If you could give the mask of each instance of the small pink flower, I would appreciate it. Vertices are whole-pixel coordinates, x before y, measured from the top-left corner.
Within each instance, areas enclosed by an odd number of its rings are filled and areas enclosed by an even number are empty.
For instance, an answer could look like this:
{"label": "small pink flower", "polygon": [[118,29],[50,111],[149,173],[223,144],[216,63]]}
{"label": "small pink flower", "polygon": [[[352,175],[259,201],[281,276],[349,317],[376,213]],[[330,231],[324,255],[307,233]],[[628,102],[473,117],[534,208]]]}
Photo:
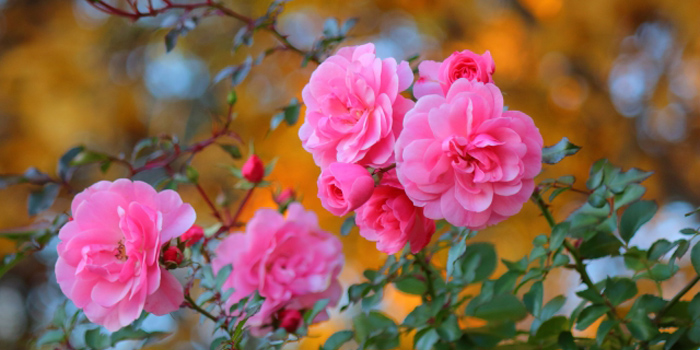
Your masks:
{"label": "small pink flower", "polygon": [[404,114],[412,107],[413,102],[399,94],[410,86],[413,79],[413,74],[407,62],[403,61],[399,64],[392,58],[382,60],[376,57],[374,45],[370,44],[341,48],[337,53],[324,61],[313,73],[308,84],[303,88],[302,97],[306,107],[306,119],[299,132],[303,147],[312,154],[317,165],[323,168],[334,162],[355,163],[365,166],[378,167],[393,163],[393,149],[396,138],[401,131]]}
{"label": "small pink flower", "polygon": [[287,188],[283,190],[273,198],[276,204],[282,205],[286,204],[290,201],[296,200],[295,199],[296,195],[293,189],[291,188]]}
{"label": "small pink flower", "polygon": [[459,79],[450,88],[446,96],[430,95],[422,97],[411,111],[407,113],[403,131],[397,142],[396,151],[398,177],[415,206],[423,207],[425,216],[432,219],[445,219],[453,225],[477,229],[499,222],[517,213],[530,196],[534,188],[534,178],[541,169],[542,136],[530,117],[519,111],[503,111],[503,99],[500,91],[495,85]]}
{"label": "small pink flower", "polygon": [[265,174],[265,170],[264,165],[260,158],[254,154],[249,157],[249,158],[244,164],[241,170],[242,176],[248,181],[252,183],[260,183],[263,179]]}
{"label": "small pink flower", "polygon": [[402,250],[406,243],[410,242],[411,252],[417,253],[428,244],[435,230],[435,225],[434,221],[426,218],[423,214],[423,208],[415,207],[404,191],[396,176],[396,170],[384,174],[380,185],[376,187],[370,199],[356,211],[356,224],[359,228],[360,235],[371,241],[377,242],[377,249],[388,254],[393,254]]}
{"label": "small pink flower", "polygon": [[468,50],[459,52],[455,52],[442,62],[428,61],[423,61],[419,66],[419,78],[414,85],[413,93],[416,98],[432,94],[436,94],[444,96],[454,82],[461,78],[476,82],[489,83],[493,82],[492,76],[495,72],[495,63],[492,58],[490,52],[486,51],[482,56]]}
{"label": "small pink flower", "polygon": [[297,310],[291,309],[285,309],[280,311],[278,315],[280,328],[284,328],[288,333],[292,333],[296,331],[301,324],[302,317],[301,313]]}
{"label": "small pink flower", "polygon": [[322,172],[317,181],[318,189],[318,196],[324,206],[328,211],[337,216],[342,216],[354,210],[364,204],[370,197],[374,188],[374,180],[367,170],[363,167],[356,164],[340,163],[333,163],[326,167]]}
{"label": "small pink flower", "polygon": [[200,226],[195,224],[189,229],[180,237],[181,241],[185,242],[185,244],[188,248],[192,246],[199,241],[204,238],[204,229]]}
{"label": "small pink flower", "polygon": [[184,233],[195,222],[195,212],[189,204],[184,203],[176,192],[169,190],[158,192],[144,182],[120,179],[114,182],[101,181],[80,192],[72,202],[71,209],[74,220],[65,224],[59,232],[58,257],[55,269],[57,280],[64,294],[82,309],[91,322],[105,326],[109,331],[115,331],[129,324],[138,318],[143,310],[159,315],[163,315],[177,310],[183,300],[183,286],[164,267],[159,265],[161,246]]}
{"label": "small pink flower", "polygon": [[[239,232],[228,236],[218,247],[211,265],[216,273],[227,264],[232,264],[233,270],[227,281],[223,285],[223,289],[234,288],[234,292],[226,302],[226,309],[243,298],[257,291],[265,298],[260,311],[248,320],[254,335],[261,336],[272,330],[274,325],[274,316],[281,310],[307,310],[312,308],[316,301],[323,299],[330,299],[330,307],[336,305],[342,292],[337,278],[344,261],[341,243],[334,235],[319,228],[317,216],[312,211],[305,211],[300,203],[295,202],[290,204],[286,218],[274,209],[260,209],[248,224],[245,233]],[[328,318],[328,313],[324,309],[313,322],[319,322]]]}

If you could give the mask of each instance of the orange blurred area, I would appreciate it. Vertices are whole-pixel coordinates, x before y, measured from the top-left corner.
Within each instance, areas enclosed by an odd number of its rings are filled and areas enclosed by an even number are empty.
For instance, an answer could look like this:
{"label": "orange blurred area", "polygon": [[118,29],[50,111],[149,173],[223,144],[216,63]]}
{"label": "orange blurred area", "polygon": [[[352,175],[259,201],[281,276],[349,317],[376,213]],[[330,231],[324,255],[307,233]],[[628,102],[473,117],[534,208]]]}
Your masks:
{"label": "orange blurred area", "polygon": [[[538,179],[574,174],[583,188],[591,163],[605,157],[617,165],[655,171],[645,197],[657,199],[663,208],[646,230],[655,240],[689,222],[682,211],[700,204],[700,26],[698,1],[624,0],[565,1],[559,0],[522,0],[342,1],[294,0],[280,17],[280,27],[295,45],[308,48],[321,33],[326,17],[360,18],[347,44],[375,42],[380,56],[404,59],[419,53],[422,59],[440,60],[456,50],[491,51],[496,63],[495,81],[503,91],[508,107],[531,115],[549,146],[565,136],[584,149],[555,166],[546,166]],[[175,50],[166,54],[163,39],[168,30],[158,28],[164,18],[134,22],[102,15],[81,0],[0,0],[0,174],[19,173],[32,166],[54,175],[57,159],[70,147],[81,145],[112,154],[128,153],[139,139],[164,133],[174,134],[187,143],[208,137],[213,116],[224,114],[228,84],[210,82],[223,67],[241,63],[249,53],[255,57],[276,42],[268,33],[256,33],[253,46],[232,52],[232,41],[241,24],[225,18],[210,17],[199,22],[197,28],[179,39]],[[279,158],[270,178],[275,186],[257,190],[242,215],[249,219],[257,208],[274,206],[272,190],[291,187],[301,196],[304,206],[317,212],[323,229],[338,233],[343,220],[326,213],[316,196],[316,181],[319,171],[310,155],[303,150],[297,134],[300,123],[270,131],[270,119],[295,96],[298,100],[315,64],[300,69],[301,57],[291,52],[279,52],[264,60],[237,88],[235,130],[267,162]],[[477,234],[473,241],[493,241],[501,258],[516,260],[529,253],[533,237],[550,231],[536,207],[529,202],[517,216]],[[28,304],[42,298],[39,287],[46,284],[51,269],[33,257],[0,281],[0,310],[12,299]],[[193,162],[205,190],[213,197],[226,190],[239,200],[245,192],[232,189],[237,180],[222,166],[242,166],[217,147],[199,154]],[[68,210],[71,198],[64,193],[41,218],[29,218],[26,209],[29,185],[0,189],[0,229],[24,226]],[[360,281],[363,269],[380,267],[386,257],[354,230],[342,239],[347,262],[341,277],[344,287]],[[27,340],[47,320],[35,306],[25,309],[14,333],[4,334],[0,315],[0,349],[23,349]],[[290,347],[315,349],[333,332],[350,326],[353,309],[311,329],[311,337]],[[381,308],[399,323],[419,302],[420,298],[388,288]],[[197,209],[199,225],[212,225],[216,221],[195,189],[182,185],[179,193]],[[577,284],[576,275],[564,274],[548,279],[546,301],[559,294],[571,294]],[[181,322],[178,334],[153,349],[187,349],[187,340],[207,336]],[[564,193],[554,203],[553,214],[561,220],[585,200],[575,193]],[[227,0],[223,3],[251,16],[263,15],[269,1]],[[74,180],[82,188],[97,180],[127,176],[124,169],[115,164],[104,176],[94,169]],[[664,291],[671,295],[692,275],[687,263],[679,281],[664,282]],[[463,327],[480,327],[483,321],[466,317],[460,321]],[[0,240],[1,255],[14,250],[12,242]],[[605,274],[605,266],[591,266],[601,279]],[[198,319],[187,310],[185,319],[194,324]],[[640,290],[652,291],[654,286],[640,283]],[[401,348],[411,348],[410,338],[405,338]],[[580,334],[594,335],[594,325]],[[444,265],[445,256],[438,256],[435,264]],[[572,310],[576,305],[570,301],[564,309]],[[495,274],[506,271],[502,263]]]}

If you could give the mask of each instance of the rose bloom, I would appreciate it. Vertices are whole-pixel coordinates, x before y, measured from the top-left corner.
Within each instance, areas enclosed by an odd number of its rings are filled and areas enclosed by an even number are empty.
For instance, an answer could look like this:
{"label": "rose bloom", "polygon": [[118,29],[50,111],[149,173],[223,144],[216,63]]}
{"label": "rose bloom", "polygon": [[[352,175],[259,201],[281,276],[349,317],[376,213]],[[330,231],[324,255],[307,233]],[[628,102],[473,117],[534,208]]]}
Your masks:
{"label": "rose bloom", "polygon": [[377,242],[377,249],[388,254],[398,253],[409,241],[412,253],[417,253],[428,244],[435,230],[435,222],[423,216],[423,208],[415,207],[404,191],[396,176],[396,170],[384,174],[379,186],[375,188],[371,198],[361,207],[356,212],[356,224],[359,228],[360,235],[371,241]]}
{"label": "rose bloom", "polygon": [[326,167],[322,172],[317,181],[318,191],[318,196],[324,206],[328,211],[337,216],[342,216],[363,205],[370,197],[374,189],[374,180],[367,169],[361,166],[355,164],[341,163],[333,163]]}
{"label": "rose bloom", "polygon": [[[216,255],[211,264],[216,273],[224,266],[232,264],[233,270],[228,279],[223,285],[224,290],[233,288],[234,292],[226,302],[226,309],[243,298],[252,294],[257,290],[265,299],[259,312],[251,317],[248,322],[256,336],[262,336],[273,329],[273,324],[278,323],[276,319],[282,310],[310,310],[316,301],[323,299],[330,299],[330,307],[336,305],[341,295],[342,291],[337,278],[344,262],[341,244],[337,237],[319,228],[317,216],[312,211],[305,211],[300,203],[295,202],[290,204],[286,218],[274,209],[260,209],[248,224],[245,232],[234,233],[223,240],[216,250]],[[313,322],[318,322],[329,318],[324,309]]]}
{"label": "rose bloom", "polygon": [[445,95],[452,84],[460,78],[485,83],[493,83],[492,75],[495,73],[495,64],[488,50],[482,55],[477,54],[468,50],[459,52],[455,52],[442,62],[438,62],[426,60],[419,65],[419,78],[414,85],[413,91],[414,95],[417,99],[425,95],[434,94]]}
{"label": "rose bloom", "polygon": [[184,299],[183,287],[159,262],[161,247],[170,240],[181,235],[191,227],[195,220],[195,212],[191,206],[183,202],[178,194],[171,190],[156,192],[154,188],[143,182],[120,179],[114,182],[101,181],[80,192],[72,202],[71,208],[73,219],[64,225],[59,232],[58,259],[55,268],[56,276],[62,292],[80,308],[91,322],[102,325],[110,331],[115,331],[129,324],[139,317],[143,310],[160,316],[177,310]]}
{"label": "rose bloom", "polygon": [[407,62],[398,63],[392,58],[383,59],[376,58],[374,45],[370,43],[365,45],[341,48],[337,53],[324,61],[313,73],[308,84],[303,88],[302,97],[306,108],[305,121],[299,131],[303,147],[312,154],[317,165],[323,168],[334,162],[357,163],[364,166],[379,167],[392,163],[394,143],[402,127],[403,116],[412,106],[414,102],[398,94],[410,86],[414,76]]}
{"label": "rose bloom", "polygon": [[188,248],[192,246],[204,238],[204,229],[200,226],[195,224],[184,233],[180,238]]}
{"label": "rose bloom", "polygon": [[425,216],[432,219],[444,218],[451,224],[472,229],[480,229],[498,222],[517,213],[530,196],[534,188],[534,178],[541,169],[541,153],[543,139],[530,117],[518,111],[503,111],[503,98],[499,89],[493,84],[486,84],[459,79],[450,88],[446,96],[432,95],[422,97],[411,111],[407,113],[403,131],[397,142],[396,151],[398,177],[412,201],[418,206],[423,207]]}

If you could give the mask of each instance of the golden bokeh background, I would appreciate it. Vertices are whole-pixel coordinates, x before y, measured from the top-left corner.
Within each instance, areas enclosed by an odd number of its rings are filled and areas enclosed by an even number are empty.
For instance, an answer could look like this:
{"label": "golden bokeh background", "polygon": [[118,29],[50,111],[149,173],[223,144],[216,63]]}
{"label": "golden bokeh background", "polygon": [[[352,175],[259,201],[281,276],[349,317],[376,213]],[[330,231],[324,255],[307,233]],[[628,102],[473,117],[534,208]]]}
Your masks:
{"label": "golden bokeh background", "polygon": [[[646,197],[657,199],[663,207],[644,232],[646,239],[677,236],[677,230],[694,221],[682,215],[700,203],[700,48],[700,1],[606,0],[575,1],[553,0],[381,0],[339,1],[296,0],[288,4],[279,25],[295,45],[307,48],[322,31],[325,18],[360,18],[347,44],[375,41],[379,55],[404,59],[420,52],[422,58],[440,60],[456,50],[491,51],[496,63],[495,81],[503,91],[507,106],[532,116],[549,145],[565,136],[584,148],[577,155],[545,169],[540,179],[572,173],[585,182],[590,163],[602,157],[618,165],[653,170]],[[197,28],[180,39],[175,50],[166,54],[163,39],[168,30],[159,28],[173,18],[164,16],[135,23],[98,14],[83,0],[0,0],[0,174],[20,173],[32,165],[53,174],[59,157],[70,147],[80,145],[116,155],[128,152],[140,138],[169,132],[188,142],[206,138],[211,126],[211,115],[224,112],[227,83],[211,84],[211,80],[222,67],[241,63],[249,53],[255,57],[276,42],[266,33],[256,34],[253,46],[232,52],[232,41],[241,24],[227,18],[210,17],[199,22]],[[280,157],[270,179],[281,187],[293,187],[303,198],[303,205],[318,212],[322,228],[338,233],[342,220],[325,212],[316,198],[315,184],[319,171],[296,137],[299,125],[269,130],[271,116],[300,93],[315,64],[300,69],[300,57],[283,51],[254,68],[237,90],[235,130],[247,141],[251,139],[263,160]],[[0,309],[14,305],[17,316],[0,316],[0,349],[23,349],[29,337],[39,332],[58,299],[50,270],[42,262],[51,260],[49,254],[28,259],[0,281]],[[476,241],[492,241],[503,259],[518,259],[529,252],[533,237],[549,230],[535,207],[528,203],[520,214],[477,235]],[[364,268],[379,266],[385,257],[354,231],[343,240],[347,263],[341,277],[345,286],[358,281]],[[218,148],[211,148],[194,159],[202,184],[212,197],[236,182],[221,165],[239,165]],[[26,212],[27,185],[0,190],[0,230],[32,223]],[[399,322],[420,300],[390,289],[381,308]],[[331,321],[312,328],[311,336],[298,347],[314,349],[334,330],[351,325],[349,319],[335,314]],[[153,348],[190,349],[189,340],[204,340],[207,334],[180,323],[178,334]],[[179,192],[198,209],[198,223],[206,226],[216,222],[194,189],[183,185]],[[263,15],[269,1],[223,0],[226,5],[251,16]],[[551,276],[547,298],[574,290],[576,276]],[[553,211],[560,220],[584,200],[575,194],[564,194],[555,203]],[[272,188],[258,190],[243,215],[249,218],[257,207],[272,206]],[[78,177],[75,182],[83,187],[100,178],[113,179],[127,175],[115,164],[105,176],[96,171]],[[694,272],[686,265],[676,279],[663,284],[669,296]],[[67,209],[71,198],[64,193],[49,211],[39,216],[46,219]],[[14,250],[12,242],[0,240],[1,255]],[[196,322],[196,316],[186,310],[175,317]],[[599,280],[615,264],[597,268]],[[479,322],[466,320],[464,326]],[[401,345],[410,349],[410,340]],[[652,287],[640,282],[642,289]]]}

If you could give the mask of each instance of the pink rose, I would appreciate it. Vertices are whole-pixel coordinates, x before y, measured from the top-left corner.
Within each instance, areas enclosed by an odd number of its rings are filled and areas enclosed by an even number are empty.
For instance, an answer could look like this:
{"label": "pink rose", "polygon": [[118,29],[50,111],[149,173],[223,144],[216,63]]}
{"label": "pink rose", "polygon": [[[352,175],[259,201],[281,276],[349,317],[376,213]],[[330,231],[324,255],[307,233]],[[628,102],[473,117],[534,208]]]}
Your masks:
{"label": "pink rose", "polygon": [[334,162],[355,163],[365,166],[380,167],[393,162],[393,149],[396,138],[401,131],[404,114],[412,107],[413,102],[399,94],[410,86],[413,79],[413,74],[407,62],[403,61],[399,64],[392,58],[382,60],[376,57],[374,45],[370,43],[365,45],[341,48],[338,53],[325,60],[313,73],[308,84],[303,88],[302,97],[306,107],[306,119],[299,132],[303,147],[312,154],[317,165],[323,168]]}
{"label": "pink rose", "polygon": [[[223,285],[223,289],[234,288],[234,292],[226,302],[227,308],[257,290],[265,299],[260,311],[248,320],[248,324],[252,326],[253,335],[261,336],[272,330],[276,313],[282,310],[298,310],[302,312],[312,308],[315,302],[322,299],[330,299],[330,306],[336,305],[342,292],[337,278],[344,261],[341,243],[334,235],[320,229],[316,215],[310,211],[305,211],[300,203],[295,202],[290,204],[287,217],[272,209],[260,209],[248,224],[245,233],[239,232],[229,236],[216,248],[216,256],[211,263],[215,273],[228,264],[232,264],[233,270],[227,281]],[[324,309],[314,321],[318,322],[329,318]]]}
{"label": "pink rose", "polygon": [[455,52],[442,62],[428,61],[423,61],[419,66],[419,78],[414,85],[413,93],[416,98],[432,94],[445,95],[452,84],[460,78],[485,83],[493,83],[492,75],[495,73],[495,63],[492,58],[490,52],[486,51],[482,56],[468,50],[459,52]]}
{"label": "pink rose", "polygon": [[82,309],[91,322],[105,326],[109,331],[115,331],[137,319],[143,310],[160,316],[177,310],[183,300],[183,286],[159,262],[161,248],[164,244],[181,235],[191,227],[195,220],[195,212],[189,204],[185,204],[177,193],[171,190],[157,192],[149,185],[143,182],[120,179],[114,182],[101,181],[84,190],[75,197],[71,206],[73,220],[65,224],[59,232],[58,259],[55,269],[57,280],[64,294]]}
{"label": "pink rose", "polygon": [[494,85],[459,79],[450,88],[446,96],[432,95],[422,97],[411,111],[407,113],[403,131],[397,142],[396,151],[398,177],[414,204],[424,208],[425,216],[432,219],[444,218],[453,225],[477,229],[497,223],[517,213],[530,196],[534,187],[533,179],[541,170],[541,149],[544,141],[531,118],[521,112],[515,111],[503,112],[503,99],[500,90]]}
{"label": "pink rose", "polygon": [[396,176],[396,172],[392,171],[384,174],[380,185],[374,191],[370,199],[356,211],[356,224],[359,228],[360,235],[371,241],[377,242],[377,249],[388,254],[393,254],[402,250],[406,243],[410,242],[411,252],[417,253],[428,244],[435,230],[435,225],[434,221],[426,218],[423,214],[423,208],[415,207],[404,191]]}
{"label": "pink rose", "polygon": [[370,197],[374,188],[374,180],[367,169],[356,164],[340,163],[332,163],[323,170],[317,181],[318,189],[318,196],[324,206],[328,211],[337,216],[342,216],[354,210],[364,204]]}
{"label": "pink rose", "polygon": [[262,181],[265,175],[265,168],[263,163],[257,155],[253,154],[249,158],[244,164],[241,170],[242,176],[248,181],[252,183],[258,183]]}

